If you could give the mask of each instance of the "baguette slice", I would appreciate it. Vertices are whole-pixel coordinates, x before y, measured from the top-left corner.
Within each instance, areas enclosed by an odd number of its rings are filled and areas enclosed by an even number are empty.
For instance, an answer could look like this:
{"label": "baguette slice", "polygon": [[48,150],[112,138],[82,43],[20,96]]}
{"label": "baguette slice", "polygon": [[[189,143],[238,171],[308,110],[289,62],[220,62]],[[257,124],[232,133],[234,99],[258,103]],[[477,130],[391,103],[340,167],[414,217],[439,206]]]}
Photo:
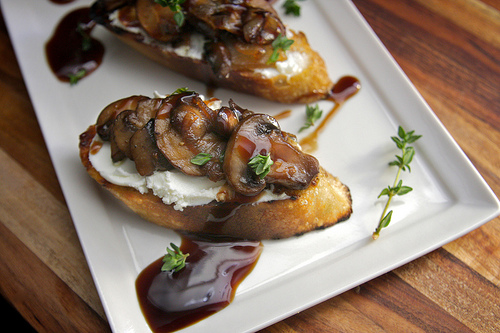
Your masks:
{"label": "baguette slice", "polygon": [[[207,23],[192,13],[198,2],[210,2],[189,0],[183,4],[186,15],[185,31],[175,34],[172,40],[165,39],[161,33],[163,26],[153,29],[149,20],[141,24],[139,1],[99,0],[92,6],[94,20],[100,24],[132,48],[172,70],[194,79],[204,82],[211,86],[225,88],[261,97],[282,103],[309,103],[325,98],[333,87],[333,83],[330,79],[324,62],[320,55],[311,48],[304,33],[295,31],[281,27],[280,33],[295,41],[286,52],[281,52],[277,62],[267,63],[274,50],[271,41],[261,42],[247,42],[241,36],[241,28],[221,32],[215,28],[211,30]],[[240,8],[248,5],[249,11],[256,11],[256,7],[261,8],[283,25],[273,7],[263,0],[227,1],[213,0],[213,6],[230,6]],[[162,12],[166,9],[154,9]],[[147,0],[140,0],[142,5]],[[203,41],[200,46],[200,37]]]}
{"label": "baguette slice", "polygon": [[[93,140],[96,135],[96,127],[93,125],[80,135],[80,158],[88,173],[91,177],[145,220],[173,230],[184,232],[214,234],[256,240],[285,238],[328,227],[349,218],[352,212],[352,203],[349,189],[336,178],[322,168],[309,187],[303,190],[286,190],[288,199],[257,203],[245,202],[218,202],[214,201],[206,205],[194,206],[188,206],[181,211],[173,209],[173,205],[166,205],[161,199],[150,192],[143,194],[132,188],[113,184],[104,179],[93,166],[89,159]],[[197,181],[195,176],[192,181]]]}

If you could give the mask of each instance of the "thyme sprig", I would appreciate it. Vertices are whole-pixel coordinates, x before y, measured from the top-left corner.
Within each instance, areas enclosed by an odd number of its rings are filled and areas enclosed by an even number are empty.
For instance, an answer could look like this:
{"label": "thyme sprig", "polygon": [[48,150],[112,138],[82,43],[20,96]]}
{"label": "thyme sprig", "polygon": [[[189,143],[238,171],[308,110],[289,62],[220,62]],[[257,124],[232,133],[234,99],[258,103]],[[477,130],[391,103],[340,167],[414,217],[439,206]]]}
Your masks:
{"label": "thyme sprig", "polygon": [[411,187],[403,185],[402,179],[400,181],[401,172],[407,170],[411,172],[410,164],[415,154],[415,151],[413,147],[408,145],[418,140],[422,135],[415,135],[413,131],[406,132],[400,125],[398,131],[398,136],[393,136],[391,138],[402,153],[401,155],[396,155],[396,159],[388,164],[391,166],[397,166],[398,170],[393,185],[383,189],[377,198],[387,195],[388,199],[381,216],[378,226],[371,236],[374,240],[378,238],[381,230],[390,224],[393,212],[392,210],[387,212],[393,197],[397,195],[401,196],[406,194],[413,190]]}
{"label": "thyme sprig", "polygon": [[185,254],[173,243],[169,243],[172,249],[166,247],[167,254],[162,258],[163,264],[160,271],[170,271],[177,272],[184,268],[186,259],[189,255],[189,253]]}
{"label": "thyme sprig", "polygon": [[314,107],[309,105],[306,106],[306,119],[305,124],[299,129],[299,133],[300,132],[312,126],[314,126],[314,123],[321,118],[323,111],[319,107],[317,103]]}
{"label": "thyme sprig", "polygon": [[303,0],[287,0],[283,3],[283,7],[285,10],[285,14],[289,15],[298,16],[296,17],[300,16],[300,12],[301,8],[297,1],[305,1]]}
{"label": "thyme sprig", "polygon": [[267,64],[270,64],[276,62],[279,58],[280,50],[285,51],[287,51],[291,46],[294,42],[294,40],[293,39],[289,39],[285,36],[281,34],[279,34],[277,38],[272,42],[273,52],[267,62]]}

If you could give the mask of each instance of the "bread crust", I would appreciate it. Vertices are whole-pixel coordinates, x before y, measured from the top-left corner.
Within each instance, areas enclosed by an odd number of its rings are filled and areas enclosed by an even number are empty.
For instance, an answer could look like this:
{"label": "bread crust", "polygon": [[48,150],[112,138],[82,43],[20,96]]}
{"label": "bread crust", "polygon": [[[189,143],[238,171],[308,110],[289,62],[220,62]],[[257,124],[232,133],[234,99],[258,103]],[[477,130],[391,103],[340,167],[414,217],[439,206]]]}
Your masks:
{"label": "bread crust", "polygon": [[113,184],[104,179],[92,165],[89,159],[92,141],[97,132],[93,124],[80,137],[80,158],[89,175],[117,198],[123,202],[133,211],[148,221],[167,228],[183,232],[214,234],[230,236],[246,239],[258,240],[287,238],[318,229],[326,228],[349,218],[352,212],[352,202],[349,188],[322,168],[318,175],[306,190],[287,190],[288,199],[256,203],[218,203],[214,201],[206,205],[186,207],[183,211],[174,210],[173,205],[166,205],[161,199],[150,192],[143,194],[132,188]]}

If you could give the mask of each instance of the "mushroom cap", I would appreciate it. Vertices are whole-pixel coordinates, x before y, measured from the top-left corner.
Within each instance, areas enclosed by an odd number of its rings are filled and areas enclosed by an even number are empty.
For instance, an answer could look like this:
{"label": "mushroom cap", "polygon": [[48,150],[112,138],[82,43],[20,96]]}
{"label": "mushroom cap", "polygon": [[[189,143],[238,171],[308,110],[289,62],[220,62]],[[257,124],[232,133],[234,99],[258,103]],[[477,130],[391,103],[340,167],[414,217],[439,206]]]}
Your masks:
{"label": "mushroom cap", "polygon": [[[307,187],[319,172],[319,164],[316,158],[301,151],[297,144],[290,141],[290,135],[283,133],[276,119],[266,114],[253,114],[242,119],[230,137],[225,154],[223,169],[227,180],[237,192],[246,195],[255,195],[259,193],[269,184],[274,184],[293,189],[302,189]],[[258,155],[269,156],[273,162],[268,173],[263,177],[257,174],[249,165],[250,160]]]}

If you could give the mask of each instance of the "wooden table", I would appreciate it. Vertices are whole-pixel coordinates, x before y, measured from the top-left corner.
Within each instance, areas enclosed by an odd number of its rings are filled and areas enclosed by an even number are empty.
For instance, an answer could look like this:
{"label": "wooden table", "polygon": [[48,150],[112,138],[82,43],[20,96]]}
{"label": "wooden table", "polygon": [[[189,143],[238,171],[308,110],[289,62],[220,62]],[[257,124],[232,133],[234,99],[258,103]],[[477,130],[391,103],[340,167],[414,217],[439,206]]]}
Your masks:
{"label": "wooden table", "polygon": [[[0,28],[0,292],[36,330],[51,332],[105,332],[110,330],[87,265],[39,127],[4,24],[2,19]],[[500,1],[494,0],[353,0],[382,41],[497,195],[500,189]],[[263,330],[263,332],[349,332],[401,331],[500,332],[500,218],[496,218],[473,232],[421,258]]]}

